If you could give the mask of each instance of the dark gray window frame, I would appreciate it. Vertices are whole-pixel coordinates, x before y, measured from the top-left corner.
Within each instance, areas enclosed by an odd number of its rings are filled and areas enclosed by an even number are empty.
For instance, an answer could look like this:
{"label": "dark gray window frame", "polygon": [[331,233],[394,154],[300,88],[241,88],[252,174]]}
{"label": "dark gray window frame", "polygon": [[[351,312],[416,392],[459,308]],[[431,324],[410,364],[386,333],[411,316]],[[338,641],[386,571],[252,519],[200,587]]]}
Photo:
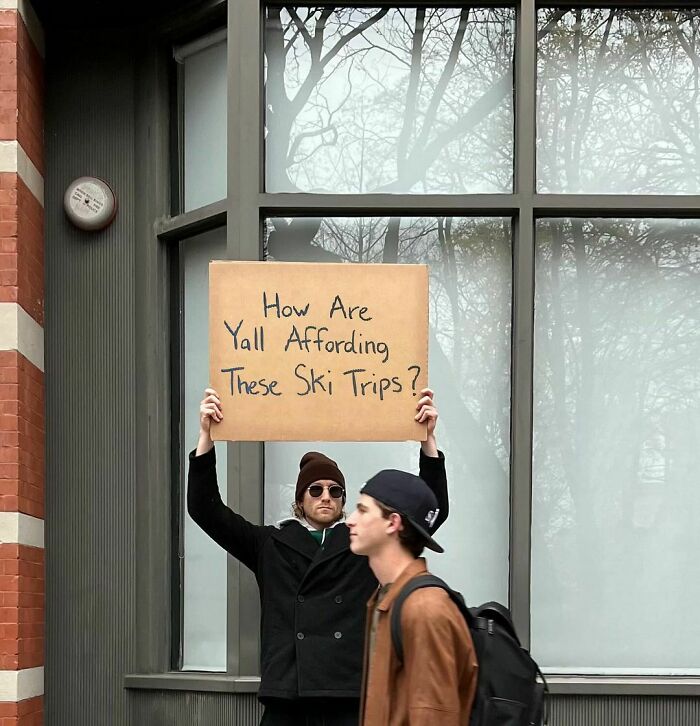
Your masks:
{"label": "dark gray window frame", "polygon": [[[156,223],[156,235],[163,242],[172,243],[225,224],[227,231],[227,252],[229,259],[260,260],[263,222],[266,216],[342,216],[353,215],[414,216],[421,215],[510,216],[513,220],[513,269],[511,422],[510,604],[515,622],[525,646],[530,642],[530,577],[533,405],[534,271],[535,221],[541,217],[700,218],[700,195],[576,195],[538,194],[536,190],[536,53],[537,11],[539,7],[596,8],[700,8],[699,1],[615,2],[582,1],[558,2],[480,0],[478,7],[516,7],[514,190],[512,194],[440,195],[269,194],[264,192],[263,103],[262,89],[264,0],[238,0],[228,3],[228,199]],[[250,573],[229,557],[227,675],[182,673],[126,676],[126,686],[138,688],[227,691],[256,691],[259,650],[257,634],[259,613],[257,587]],[[551,677],[551,691],[560,694],[653,695],[700,695],[700,678],[576,676]],[[230,504],[251,521],[263,520],[263,444],[230,442],[227,488]],[[374,7],[401,5],[374,0],[358,0],[343,4]],[[409,6],[459,5],[459,3],[413,2]],[[296,5],[339,5],[327,2],[301,2]]]}

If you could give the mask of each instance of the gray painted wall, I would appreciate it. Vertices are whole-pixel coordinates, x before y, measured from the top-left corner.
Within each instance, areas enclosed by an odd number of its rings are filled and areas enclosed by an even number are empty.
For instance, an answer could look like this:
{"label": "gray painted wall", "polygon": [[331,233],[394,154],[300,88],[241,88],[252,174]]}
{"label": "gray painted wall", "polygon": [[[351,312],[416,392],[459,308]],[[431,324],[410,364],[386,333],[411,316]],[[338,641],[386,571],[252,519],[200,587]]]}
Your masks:
{"label": "gray painted wall", "polygon": [[[127,54],[83,43],[79,54],[50,44],[47,55],[46,291],[46,379],[47,435],[46,530],[47,574],[46,724],[128,724],[128,700],[118,685],[123,672],[135,668],[136,470],[134,454],[136,421],[135,268],[136,260],[134,196],[134,64]],[[109,180],[119,197],[120,211],[113,225],[105,232],[90,236],[71,227],[62,213],[63,190],[72,179],[88,173]]]}
{"label": "gray painted wall", "polygon": [[696,726],[700,721],[700,698],[592,696],[560,696],[551,698],[549,726]]}
{"label": "gray painted wall", "polygon": [[[51,726],[251,726],[259,720],[260,708],[253,695],[123,689],[124,674],[169,670],[170,510],[167,269],[165,249],[153,237],[153,220],[167,211],[167,81],[162,52],[148,44],[135,56],[136,37],[130,35],[128,51],[124,34],[106,38],[93,32],[88,35],[49,37],[47,62],[46,297],[47,465],[47,612],[46,725]],[[700,723],[700,698],[591,697],[552,698],[551,726],[683,726]],[[70,227],[62,212],[62,195],[70,180],[85,173],[101,176],[115,186],[121,208],[114,224],[107,231],[89,236]]]}
{"label": "gray painted wall", "polygon": [[[72,36],[65,32],[48,36],[46,117],[46,329],[47,473],[46,500],[47,598],[46,724],[131,724],[129,692],[123,690],[124,673],[165,671],[169,668],[170,522],[168,316],[166,250],[153,235],[153,220],[166,212],[167,194],[166,73],[163,56],[133,33],[115,33],[112,37],[93,31]],[[82,232],[69,225],[62,210],[63,191],[73,178],[87,174],[102,177],[114,187],[120,204],[114,225],[96,235]]]}
{"label": "gray painted wall", "polygon": [[132,724],[140,726],[171,726],[175,724],[183,726],[207,726],[220,725],[233,726],[258,724],[263,710],[254,694],[239,695],[180,692],[171,691],[165,692],[153,692],[135,691],[132,704]]}

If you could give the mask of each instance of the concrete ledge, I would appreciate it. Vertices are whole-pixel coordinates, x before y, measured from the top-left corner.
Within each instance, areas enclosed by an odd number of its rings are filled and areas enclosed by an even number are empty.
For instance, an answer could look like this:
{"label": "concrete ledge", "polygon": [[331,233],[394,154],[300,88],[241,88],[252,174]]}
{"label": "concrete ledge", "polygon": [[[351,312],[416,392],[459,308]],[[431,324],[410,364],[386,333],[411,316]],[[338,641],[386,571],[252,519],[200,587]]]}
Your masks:
{"label": "concrete ledge", "polygon": [[16,350],[40,370],[44,372],[44,336],[43,329],[18,303],[0,302],[0,350]]}
{"label": "concrete ledge", "polygon": [[5,544],[14,543],[22,545],[40,548],[44,548],[44,524],[43,520],[18,512],[0,512],[0,543]]}
{"label": "concrete ledge", "polygon": [[609,695],[668,696],[700,696],[700,678],[696,677],[662,676],[655,677],[643,676],[565,676],[545,675],[550,693],[556,695]]}
{"label": "concrete ledge", "polygon": [[12,671],[0,671],[0,701],[5,702],[17,702],[42,695],[44,691],[44,667],[35,668]]}
{"label": "concrete ledge", "polygon": [[124,676],[124,687],[128,689],[165,690],[241,693],[257,693],[261,679],[257,676],[245,677],[217,674],[170,672],[161,674],[128,674]]}
{"label": "concrete ledge", "polygon": [[0,145],[0,172],[7,173],[17,173],[33,195],[43,207],[44,203],[44,180],[42,176],[17,140],[1,140]]}

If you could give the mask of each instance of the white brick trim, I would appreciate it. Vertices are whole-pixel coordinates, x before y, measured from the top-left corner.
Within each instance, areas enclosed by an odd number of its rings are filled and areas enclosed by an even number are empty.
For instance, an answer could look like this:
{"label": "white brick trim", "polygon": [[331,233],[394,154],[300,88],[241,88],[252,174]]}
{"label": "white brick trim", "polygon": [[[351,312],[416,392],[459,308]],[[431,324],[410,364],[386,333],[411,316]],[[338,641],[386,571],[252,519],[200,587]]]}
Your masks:
{"label": "white brick trim", "polygon": [[19,143],[17,143],[18,148],[17,157],[17,173],[27,186],[31,192],[39,202],[42,207],[44,206],[44,181],[43,177]]}
{"label": "white brick trim", "polygon": [[42,695],[44,691],[44,667],[42,667],[10,671],[0,671],[0,702],[17,702]]}
{"label": "white brick trim", "polygon": [[16,303],[0,302],[0,350],[16,350],[26,357],[33,364],[43,372],[44,368],[44,336],[43,329],[21,306]]}
{"label": "white brick trim", "polygon": [[45,37],[42,25],[31,4],[28,0],[0,0],[0,10],[18,10],[24,22],[30,36],[42,58],[45,58]]}
{"label": "white brick trim", "polygon": [[7,544],[11,543],[39,548],[44,548],[44,524],[43,520],[18,512],[0,512],[0,544]]}
{"label": "white brick trim", "polygon": [[5,140],[0,142],[0,172],[10,172],[17,173],[41,205],[44,206],[44,180],[41,174],[35,166],[22,147],[16,140]]}

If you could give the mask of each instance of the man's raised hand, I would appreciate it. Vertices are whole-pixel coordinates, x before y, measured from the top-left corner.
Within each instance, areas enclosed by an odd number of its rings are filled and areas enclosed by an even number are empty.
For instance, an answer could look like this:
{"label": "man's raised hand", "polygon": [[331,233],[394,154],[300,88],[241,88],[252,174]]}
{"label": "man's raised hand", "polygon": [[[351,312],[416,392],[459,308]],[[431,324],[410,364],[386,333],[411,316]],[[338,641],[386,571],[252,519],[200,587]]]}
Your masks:
{"label": "man's raised hand", "polygon": [[438,452],[435,434],[435,429],[439,415],[434,403],[434,392],[431,388],[426,388],[421,391],[421,397],[416,406],[417,413],[415,416],[415,420],[420,423],[427,423],[427,440],[421,443],[421,448],[426,455],[434,457],[438,457]]}
{"label": "man's raised hand", "polygon": [[200,404],[199,414],[200,424],[200,430],[198,443],[196,453],[197,456],[208,452],[213,446],[213,442],[211,438],[211,421],[218,422],[222,421],[223,417],[221,402],[217,393],[213,388],[205,388],[205,395]]}

